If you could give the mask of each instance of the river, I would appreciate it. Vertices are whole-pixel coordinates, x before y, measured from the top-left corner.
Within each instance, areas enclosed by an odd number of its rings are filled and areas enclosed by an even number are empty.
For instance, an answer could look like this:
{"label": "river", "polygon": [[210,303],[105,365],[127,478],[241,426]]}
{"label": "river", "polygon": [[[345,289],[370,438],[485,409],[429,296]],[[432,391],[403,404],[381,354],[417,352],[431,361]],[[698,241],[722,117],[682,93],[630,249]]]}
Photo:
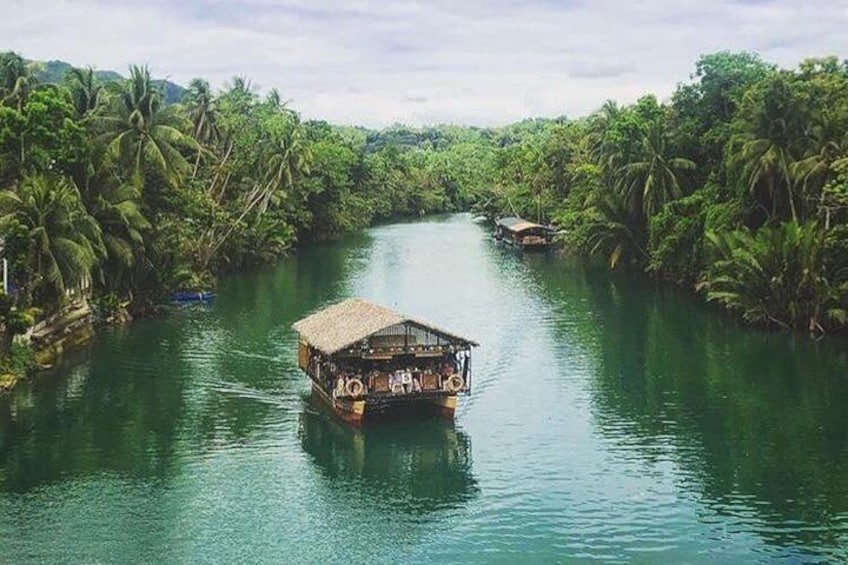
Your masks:
{"label": "river", "polygon": [[[177,308],[165,316],[106,330],[62,367],[0,398],[0,563],[283,562],[562,562],[717,563],[848,561],[848,343],[835,337],[819,341],[743,328],[686,295],[656,288],[641,278],[589,269],[574,261],[542,254],[522,254],[492,244],[488,229],[462,214],[375,227],[342,243],[310,246],[272,268],[223,279],[214,306]],[[473,355],[474,391],[460,403],[454,424],[439,420],[392,421],[355,430],[337,421],[310,398],[308,380],[298,371],[292,322],[321,307],[348,296],[362,296],[437,323],[481,342]]]}

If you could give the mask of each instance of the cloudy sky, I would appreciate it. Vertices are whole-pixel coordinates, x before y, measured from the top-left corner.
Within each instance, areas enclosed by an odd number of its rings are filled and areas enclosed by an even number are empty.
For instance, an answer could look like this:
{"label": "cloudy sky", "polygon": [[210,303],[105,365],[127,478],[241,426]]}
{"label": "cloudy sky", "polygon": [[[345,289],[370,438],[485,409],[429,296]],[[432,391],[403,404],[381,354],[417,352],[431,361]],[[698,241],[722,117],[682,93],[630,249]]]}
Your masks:
{"label": "cloudy sky", "polygon": [[385,0],[143,0],[4,0],[4,17],[0,22],[0,50],[12,49],[31,59],[56,59],[125,73],[129,63],[148,63],[155,74],[183,84],[200,75],[218,87],[235,74],[247,76],[264,90],[275,87],[307,118],[322,118],[338,123],[384,126],[396,122],[412,124],[449,123],[498,125],[533,116],[585,115],[609,98],[628,103],[647,91],[666,99],[678,82],[687,80],[699,55],[725,49],[758,51],[765,59],[790,67],[806,57],[832,54],[848,58],[848,0],[456,0],[403,1]]}

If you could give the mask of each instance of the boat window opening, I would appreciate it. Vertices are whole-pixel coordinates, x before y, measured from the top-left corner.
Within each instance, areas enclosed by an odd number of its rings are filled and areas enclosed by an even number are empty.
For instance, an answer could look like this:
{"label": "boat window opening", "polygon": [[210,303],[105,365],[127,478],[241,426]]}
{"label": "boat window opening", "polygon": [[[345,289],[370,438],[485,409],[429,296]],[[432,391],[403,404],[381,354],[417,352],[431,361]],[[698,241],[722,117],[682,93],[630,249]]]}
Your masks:
{"label": "boat window opening", "polygon": [[420,358],[410,355],[399,355],[389,359],[335,359],[318,354],[311,359],[309,369],[324,388],[336,398],[353,396],[362,397],[378,394],[405,395],[447,390],[452,387],[457,392],[466,390],[470,383],[470,357],[465,349],[456,353],[445,353],[438,357]]}

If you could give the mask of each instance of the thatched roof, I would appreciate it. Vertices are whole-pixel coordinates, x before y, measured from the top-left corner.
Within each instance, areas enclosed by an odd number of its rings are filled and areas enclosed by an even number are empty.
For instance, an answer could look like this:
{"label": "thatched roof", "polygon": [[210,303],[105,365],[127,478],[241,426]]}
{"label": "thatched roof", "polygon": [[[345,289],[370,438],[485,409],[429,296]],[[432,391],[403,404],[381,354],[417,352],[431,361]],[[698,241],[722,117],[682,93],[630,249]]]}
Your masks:
{"label": "thatched roof", "polygon": [[414,319],[361,298],[351,298],[320,311],[293,324],[293,329],[299,333],[301,337],[313,347],[328,355],[333,354],[370,336],[379,331],[393,326],[410,322],[426,328],[432,332],[449,340],[473,346],[478,345],[470,340],[437,328],[426,322]]}
{"label": "thatched roof", "polygon": [[505,217],[497,220],[496,224],[499,225],[508,230],[516,233],[530,229],[537,228],[545,230],[550,230],[549,227],[537,223],[531,222],[519,217]]}

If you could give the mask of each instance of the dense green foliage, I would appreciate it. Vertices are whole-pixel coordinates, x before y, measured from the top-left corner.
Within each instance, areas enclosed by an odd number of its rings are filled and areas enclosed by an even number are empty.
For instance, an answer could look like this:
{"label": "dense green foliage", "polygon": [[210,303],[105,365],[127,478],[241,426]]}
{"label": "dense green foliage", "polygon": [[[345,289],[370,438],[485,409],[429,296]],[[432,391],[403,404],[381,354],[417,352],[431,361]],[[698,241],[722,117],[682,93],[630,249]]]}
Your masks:
{"label": "dense green foliage", "polygon": [[845,326],[848,303],[848,100],[848,65],[831,58],[804,61],[797,70],[780,70],[751,54],[721,52],[700,59],[692,83],[679,86],[669,102],[662,105],[650,94],[627,107],[608,102],[596,113],[579,121],[543,123],[540,127],[521,127],[498,154],[498,184],[490,191],[488,205],[479,209],[492,215],[514,210],[558,225],[564,244],[581,254],[604,257],[613,268],[625,265],[645,270],[658,278],[700,289],[708,299],[735,311],[748,321],[786,328],[809,329],[816,333]]}
{"label": "dense green foliage", "polygon": [[[205,287],[223,270],[275,260],[300,240],[325,240],[366,226],[377,219],[468,208],[474,190],[483,190],[479,164],[492,156],[478,130],[443,128],[420,132],[409,130],[405,139],[396,131],[374,132],[356,128],[337,128],[322,122],[303,122],[275,90],[262,98],[245,78],[237,77],[220,92],[213,92],[206,80],[193,80],[178,103],[168,104],[162,81],[155,81],[146,67],[130,67],[129,77],[52,64],[31,64],[12,52],[0,55],[0,227],[17,294],[18,311],[37,304],[46,314],[61,306],[77,288],[92,285],[96,297],[130,299],[141,308],[173,289]],[[0,323],[8,329],[14,325],[10,319]]]}
{"label": "dense green foliage", "polygon": [[489,217],[512,213],[558,226],[563,244],[576,253],[604,258],[613,268],[641,268],[656,278],[701,290],[705,297],[753,322],[821,331],[845,327],[848,283],[848,67],[834,58],[805,61],[796,70],[781,70],[752,54],[722,52],[700,58],[690,83],[680,85],[666,104],[647,94],[629,107],[607,101],[598,112],[582,119],[531,119],[498,129],[450,126],[415,129],[399,125],[379,131],[302,120],[274,90],[262,97],[245,77],[236,77],[217,93],[202,79],[193,80],[173,104],[146,68],[132,67],[128,78],[69,67],[61,78],[12,53],[0,54],[0,220],[21,306],[37,305],[49,311],[62,303],[68,289],[90,280],[97,295],[129,298],[140,306],[175,288],[206,286],[221,271],[274,260],[300,241],[331,239],[383,219],[471,208]]}

